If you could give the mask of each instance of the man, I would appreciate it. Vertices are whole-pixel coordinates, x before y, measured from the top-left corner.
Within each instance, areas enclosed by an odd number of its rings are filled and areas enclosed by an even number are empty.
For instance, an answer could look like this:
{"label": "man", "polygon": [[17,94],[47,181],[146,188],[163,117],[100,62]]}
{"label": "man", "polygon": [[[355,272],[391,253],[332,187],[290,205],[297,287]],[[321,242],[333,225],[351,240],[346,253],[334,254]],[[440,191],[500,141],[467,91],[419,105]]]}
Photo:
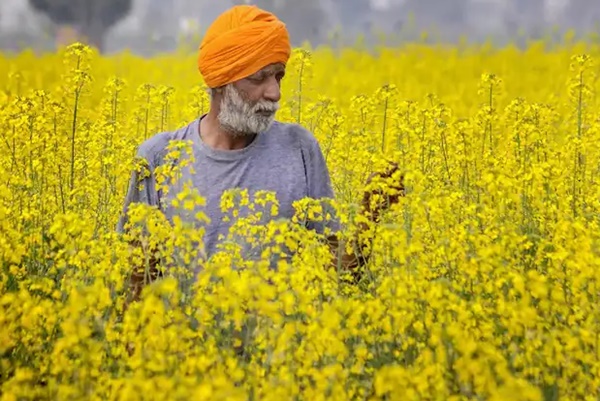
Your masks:
{"label": "man", "polygon": [[[279,204],[279,218],[291,218],[295,212],[291,203],[302,198],[325,199],[334,197],[327,168],[319,145],[314,136],[299,125],[281,123],[274,120],[281,96],[280,86],[291,51],[288,33],[284,24],[273,15],[254,6],[241,5],[232,8],[221,15],[208,30],[200,48],[199,57],[199,69],[206,83],[211,89],[211,105],[207,114],[176,131],[161,133],[142,143],[137,152],[147,163],[150,173],[146,178],[132,176],[122,216],[119,223],[119,231],[124,231],[128,206],[135,201],[159,207],[171,219],[175,213],[167,204],[178,192],[173,191],[163,199],[155,183],[154,171],[164,163],[167,145],[175,140],[191,141],[193,150],[193,165],[183,170],[181,181],[190,182],[206,200],[205,212],[210,220],[205,229],[204,244],[209,258],[217,249],[220,235],[226,235],[231,225],[223,220],[220,205],[221,196],[225,190],[236,188],[248,189],[251,194],[261,190],[275,191]],[[355,255],[345,255],[343,261],[345,268],[356,267],[360,258]],[[144,274],[134,274],[132,280],[135,292],[139,294]],[[333,251],[337,253],[337,239],[332,235],[329,240]],[[323,232],[325,227],[318,224],[312,224],[308,227]],[[333,230],[337,229],[335,221],[329,225]],[[371,194],[365,194],[365,206]]]}

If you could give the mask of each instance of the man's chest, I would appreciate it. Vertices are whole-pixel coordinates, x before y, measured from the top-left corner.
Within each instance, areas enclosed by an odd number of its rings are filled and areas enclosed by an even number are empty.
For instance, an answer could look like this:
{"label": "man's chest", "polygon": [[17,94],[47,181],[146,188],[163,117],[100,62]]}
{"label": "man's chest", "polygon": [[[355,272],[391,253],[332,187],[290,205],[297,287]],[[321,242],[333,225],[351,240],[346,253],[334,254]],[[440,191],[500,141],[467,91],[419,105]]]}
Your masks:
{"label": "man's chest", "polygon": [[[300,151],[293,149],[285,149],[271,154],[255,153],[242,158],[231,160],[217,160],[199,155],[187,166],[182,167],[178,179],[171,182],[165,200],[169,203],[181,193],[193,191],[205,200],[203,210],[213,222],[223,219],[224,214],[222,210],[244,204],[239,213],[244,216],[249,212],[246,203],[259,203],[264,200],[266,192],[276,199],[278,206],[278,218],[291,218],[294,212],[293,202],[308,196],[308,186],[305,161]],[[172,214],[182,215],[172,208],[168,208]]]}

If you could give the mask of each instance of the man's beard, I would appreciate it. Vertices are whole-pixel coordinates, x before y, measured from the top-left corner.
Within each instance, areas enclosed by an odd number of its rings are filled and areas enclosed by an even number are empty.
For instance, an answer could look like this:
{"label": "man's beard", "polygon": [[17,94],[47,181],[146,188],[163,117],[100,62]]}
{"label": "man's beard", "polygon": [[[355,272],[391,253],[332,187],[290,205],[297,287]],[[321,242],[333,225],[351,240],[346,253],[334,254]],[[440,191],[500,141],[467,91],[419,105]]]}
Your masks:
{"label": "man's beard", "polygon": [[[265,131],[270,127],[274,120],[275,114],[279,107],[278,102],[273,102],[261,100],[253,104],[245,98],[241,92],[232,85],[225,86],[224,95],[220,105],[220,111],[218,115],[218,120],[222,128],[235,136],[252,135]],[[267,113],[259,113],[262,111]]]}

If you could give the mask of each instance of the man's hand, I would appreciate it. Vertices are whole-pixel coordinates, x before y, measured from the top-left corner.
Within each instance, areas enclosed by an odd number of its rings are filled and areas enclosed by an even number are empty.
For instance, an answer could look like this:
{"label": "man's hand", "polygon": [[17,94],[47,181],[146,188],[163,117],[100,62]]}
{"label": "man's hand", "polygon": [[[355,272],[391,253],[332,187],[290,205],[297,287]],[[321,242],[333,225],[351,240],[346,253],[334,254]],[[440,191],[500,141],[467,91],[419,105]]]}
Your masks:
{"label": "man's hand", "polygon": [[[404,195],[403,175],[401,175],[398,165],[392,161],[383,172],[376,172],[370,175],[366,183],[367,189],[363,195],[361,212],[373,223],[377,223],[382,213],[392,205],[398,203],[400,197]],[[369,189],[369,187],[379,184],[380,188]]]}
{"label": "man's hand", "polygon": [[[366,246],[360,246],[359,239],[363,233],[369,229],[370,225],[378,223],[382,214],[391,206],[399,202],[400,197],[404,196],[405,192],[402,174],[401,176],[398,164],[391,162],[384,171],[371,174],[366,183],[367,189],[364,194],[362,200],[360,213],[364,215],[369,223],[363,222],[358,225],[359,230],[354,246],[355,252],[347,255],[345,251],[339,249],[340,246],[338,238],[334,236],[328,238],[329,243],[334,255],[334,263],[336,268],[341,266],[341,270],[351,272],[355,280],[359,280],[359,275],[358,268],[366,264],[369,258],[365,251]],[[371,188],[369,187],[379,185],[379,188]]]}
{"label": "man's hand", "polygon": [[[130,264],[133,268],[131,272],[129,287],[128,298],[125,304],[125,309],[127,309],[130,303],[140,301],[141,293],[144,287],[152,282],[156,281],[161,275],[157,267],[159,261],[154,256],[152,250],[149,250],[149,259],[147,267],[138,265],[132,261]],[[130,246],[138,248],[143,248],[140,241],[132,241]]]}

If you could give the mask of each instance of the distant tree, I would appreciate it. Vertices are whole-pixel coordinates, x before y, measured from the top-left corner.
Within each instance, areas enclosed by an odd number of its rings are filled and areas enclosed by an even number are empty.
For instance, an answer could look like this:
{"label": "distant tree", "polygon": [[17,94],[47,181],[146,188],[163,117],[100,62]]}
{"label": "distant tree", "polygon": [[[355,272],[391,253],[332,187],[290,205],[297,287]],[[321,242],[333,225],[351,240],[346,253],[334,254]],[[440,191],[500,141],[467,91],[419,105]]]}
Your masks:
{"label": "distant tree", "polygon": [[29,0],[29,4],[36,10],[43,13],[49,17],[52,22],[59,26],[71,26],[76,32],[79,40],[97,48],[102,52],[104,49],[104,41],[106,34],[113,25],[128,15],[132,7],[132,0]]}

